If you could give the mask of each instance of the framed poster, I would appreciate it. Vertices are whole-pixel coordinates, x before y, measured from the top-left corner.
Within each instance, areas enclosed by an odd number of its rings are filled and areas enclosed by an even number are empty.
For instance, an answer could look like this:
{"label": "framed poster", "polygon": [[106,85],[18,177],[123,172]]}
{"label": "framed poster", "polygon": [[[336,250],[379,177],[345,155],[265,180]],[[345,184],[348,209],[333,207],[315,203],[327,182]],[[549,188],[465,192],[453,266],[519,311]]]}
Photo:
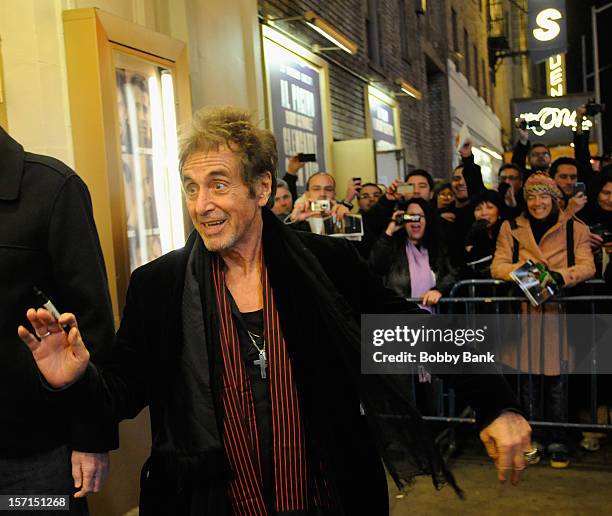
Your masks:
{"label": "framed poster", "polygon": [[308,177],[319,170],[332,173],[331,152],[331,127],[329,103],[328,68],[324,61],[271,27],[264,25],[262,29],[262,39],[267,97],[268,127],[275,133],[279,158],[278,176],[282,177],[287,169],[288,159],[299,153],[316,154],[316,161],[308,163],[298,173],[298,187],[304,188]]}
{"label": "framed poster", "polygon": [[178,165],[177,127],[191,118],[188,62],[185,43],[95,8],[63,11],[69,98],[76,169],[91,191],[94,214],[108,273],[110,289],[116,323],[122,310],[131,270],[185,244],[185,237],[191,226],[184,208]]}
{"label": "framed poster", "polygon": [[374,139],[377,151],[386,151],[401,149],[401,137],[399,119],[399,111],[395,99],[384,92],[370,85],[366,85],[365,89],[366,109],[366,128],[368,136]]}

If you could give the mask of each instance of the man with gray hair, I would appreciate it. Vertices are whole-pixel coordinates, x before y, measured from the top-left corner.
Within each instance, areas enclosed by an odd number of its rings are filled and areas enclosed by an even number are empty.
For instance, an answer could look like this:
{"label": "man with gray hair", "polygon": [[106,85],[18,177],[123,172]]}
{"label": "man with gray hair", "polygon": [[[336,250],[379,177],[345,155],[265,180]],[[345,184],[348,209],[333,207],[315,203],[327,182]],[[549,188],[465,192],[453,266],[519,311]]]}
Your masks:
{"label": "man with gray hair", "polygon": [[285,221],[290,214],[293,208],[293,199],[287,183],[283,179],[278,179],[276,192],[272,209],[272,211],[280,220]]}
{"label": "man with gray hair", "polygon": [[[26,313],[36,332],[49,335],[41,342],[22,326],[18,330],[47,382],[85,408],[103,403],[109,416],[117,420],[134,417],[148,404],[151,415],[153,448],[141,476],[141,514],[211,515],[300,514],[388,514],[388,491],[379,451],[398,486],[420,473],[429,472],[437,485],[453,481],[419,416],[391,375],[360,375],[360,313],[405,313],[418,310],[383,287],[348,242],[289,229],[269,211],[275,195],[277,154],[272,133],[256,127],[245,110],[221,106],[196,113],[192,127],[182,140],[180,157],[182,181],[188,210],[195,228],[185,247],[157,259],[133,272],[110,366],[101,371],[91,364],[74,315],[64,313],[57,322],[43,309]],[[517,413],[503,412],[517,404],[501,376],[471,382],[471,399],[484,429],[480,434],[497,463],[501,480],[511,471],[514,482],[524,465],[523,452],[529,445],[529,424]],[[380,407],[392,408],[403,430],[390,437]],[[61,328],[67,323],[71,328],[67,336]],[[401,454],[388,454],[391,445]]]}

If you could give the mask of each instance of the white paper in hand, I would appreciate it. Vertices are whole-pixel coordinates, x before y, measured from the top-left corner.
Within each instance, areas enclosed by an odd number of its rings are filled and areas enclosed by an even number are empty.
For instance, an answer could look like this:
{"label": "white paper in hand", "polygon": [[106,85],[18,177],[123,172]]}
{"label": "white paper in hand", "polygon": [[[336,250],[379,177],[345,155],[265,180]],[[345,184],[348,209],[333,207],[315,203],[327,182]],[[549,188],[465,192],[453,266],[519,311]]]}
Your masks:
{"label": "white paper in hand", "polygon": [[456,152],[459,152],[461,148],[467,142],[472,140],[470,132],[468,126],[464,123],[461,128],[455,139],[456,147]]}

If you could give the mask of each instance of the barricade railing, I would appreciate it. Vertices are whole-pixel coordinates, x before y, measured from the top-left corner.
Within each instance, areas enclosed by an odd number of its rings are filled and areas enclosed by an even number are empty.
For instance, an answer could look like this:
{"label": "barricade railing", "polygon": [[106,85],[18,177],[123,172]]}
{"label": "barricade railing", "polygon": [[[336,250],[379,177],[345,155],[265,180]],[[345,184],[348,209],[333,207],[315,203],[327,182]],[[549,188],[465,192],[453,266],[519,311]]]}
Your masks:
{"label": "barricade railing", "polygon": [[[434,313],[465,314],[467,322],[471,315],[485,314],[490,315],[509,314],[507,305],[511,305],[516,311],[517,318],[523,313],[530,313],[530,303],[514,283],[490,279],[459,280],[453,287],[449,295],[441,298],[437,305],[428,308]],[[572,421],[569,415],[569,403],[570,395],[568,377],[577,376],[567,374],[567,365],[561,367],[560,381],[563,389],[563,411],[565,416],[563,421],[546,421],[543,417],[529,418],[531,426],[544,428],[555,427],[570,429],[612,431],[612,413],[607,421],[598,423],[598,381],[596,356],[593,352],[593,357],[590,374],[579,378],[588,389],[587,407],[580,407],[588,411],[588,421],[582,416],[580,421]],[[545,303],[555,305],[560,316],[564,316],[579,302],[582,315],[591,316],[594,326],[595,316],[599,313],[609,313],[612,306],[612,295],[607,294],[604,280],[590,280],[580,284],[576,290],[552,297]],[[424,414],[424,420],[452,423],[474,423],[475,419],[464,412],[458,413],[464,407],[457,407],[455,391],[446,385],[432,387],[433,407],[433,414]],[[529,370],[507,376],[520,400],[522,388],[525,392],[523,400],[528,399],[528,406],[523,408],[529,416],[533,416],[532,408],[538,400],[534,399],[534,387],[537,381],[543,389],[543,375],[532,372],[530,359]],[[558,327],[567,333],[566,321],[560,318]],[[544,333],[540,335],[540,352],[544,353]],[[528,352],[530,358],[532,350],[531,335],[528,334]],[[419,304],[420,298],[408,298],[407,300]],[[520,349],[517,349],[518,359],[517,365],[520,364]],[[460,295],[467,291],[468,295]]]}

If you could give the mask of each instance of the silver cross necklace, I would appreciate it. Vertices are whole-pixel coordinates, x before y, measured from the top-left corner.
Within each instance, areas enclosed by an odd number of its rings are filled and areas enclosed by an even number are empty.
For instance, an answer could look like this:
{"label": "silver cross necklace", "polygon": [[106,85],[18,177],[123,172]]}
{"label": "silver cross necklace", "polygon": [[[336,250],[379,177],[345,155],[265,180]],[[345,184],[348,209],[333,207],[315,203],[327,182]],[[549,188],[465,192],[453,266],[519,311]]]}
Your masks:
{"label": "silver cross necklace", "polygon": [[265,347],[265,339],[262,339],[262,347],[257,346],[256,339],[259,339],[261,336],[251,332],[248,329],[247,332],[253,345],[259,353],[259,358],[252,363],[259,366],[262,380],[267,378],[266,371],[267,363],[267,359]]}

